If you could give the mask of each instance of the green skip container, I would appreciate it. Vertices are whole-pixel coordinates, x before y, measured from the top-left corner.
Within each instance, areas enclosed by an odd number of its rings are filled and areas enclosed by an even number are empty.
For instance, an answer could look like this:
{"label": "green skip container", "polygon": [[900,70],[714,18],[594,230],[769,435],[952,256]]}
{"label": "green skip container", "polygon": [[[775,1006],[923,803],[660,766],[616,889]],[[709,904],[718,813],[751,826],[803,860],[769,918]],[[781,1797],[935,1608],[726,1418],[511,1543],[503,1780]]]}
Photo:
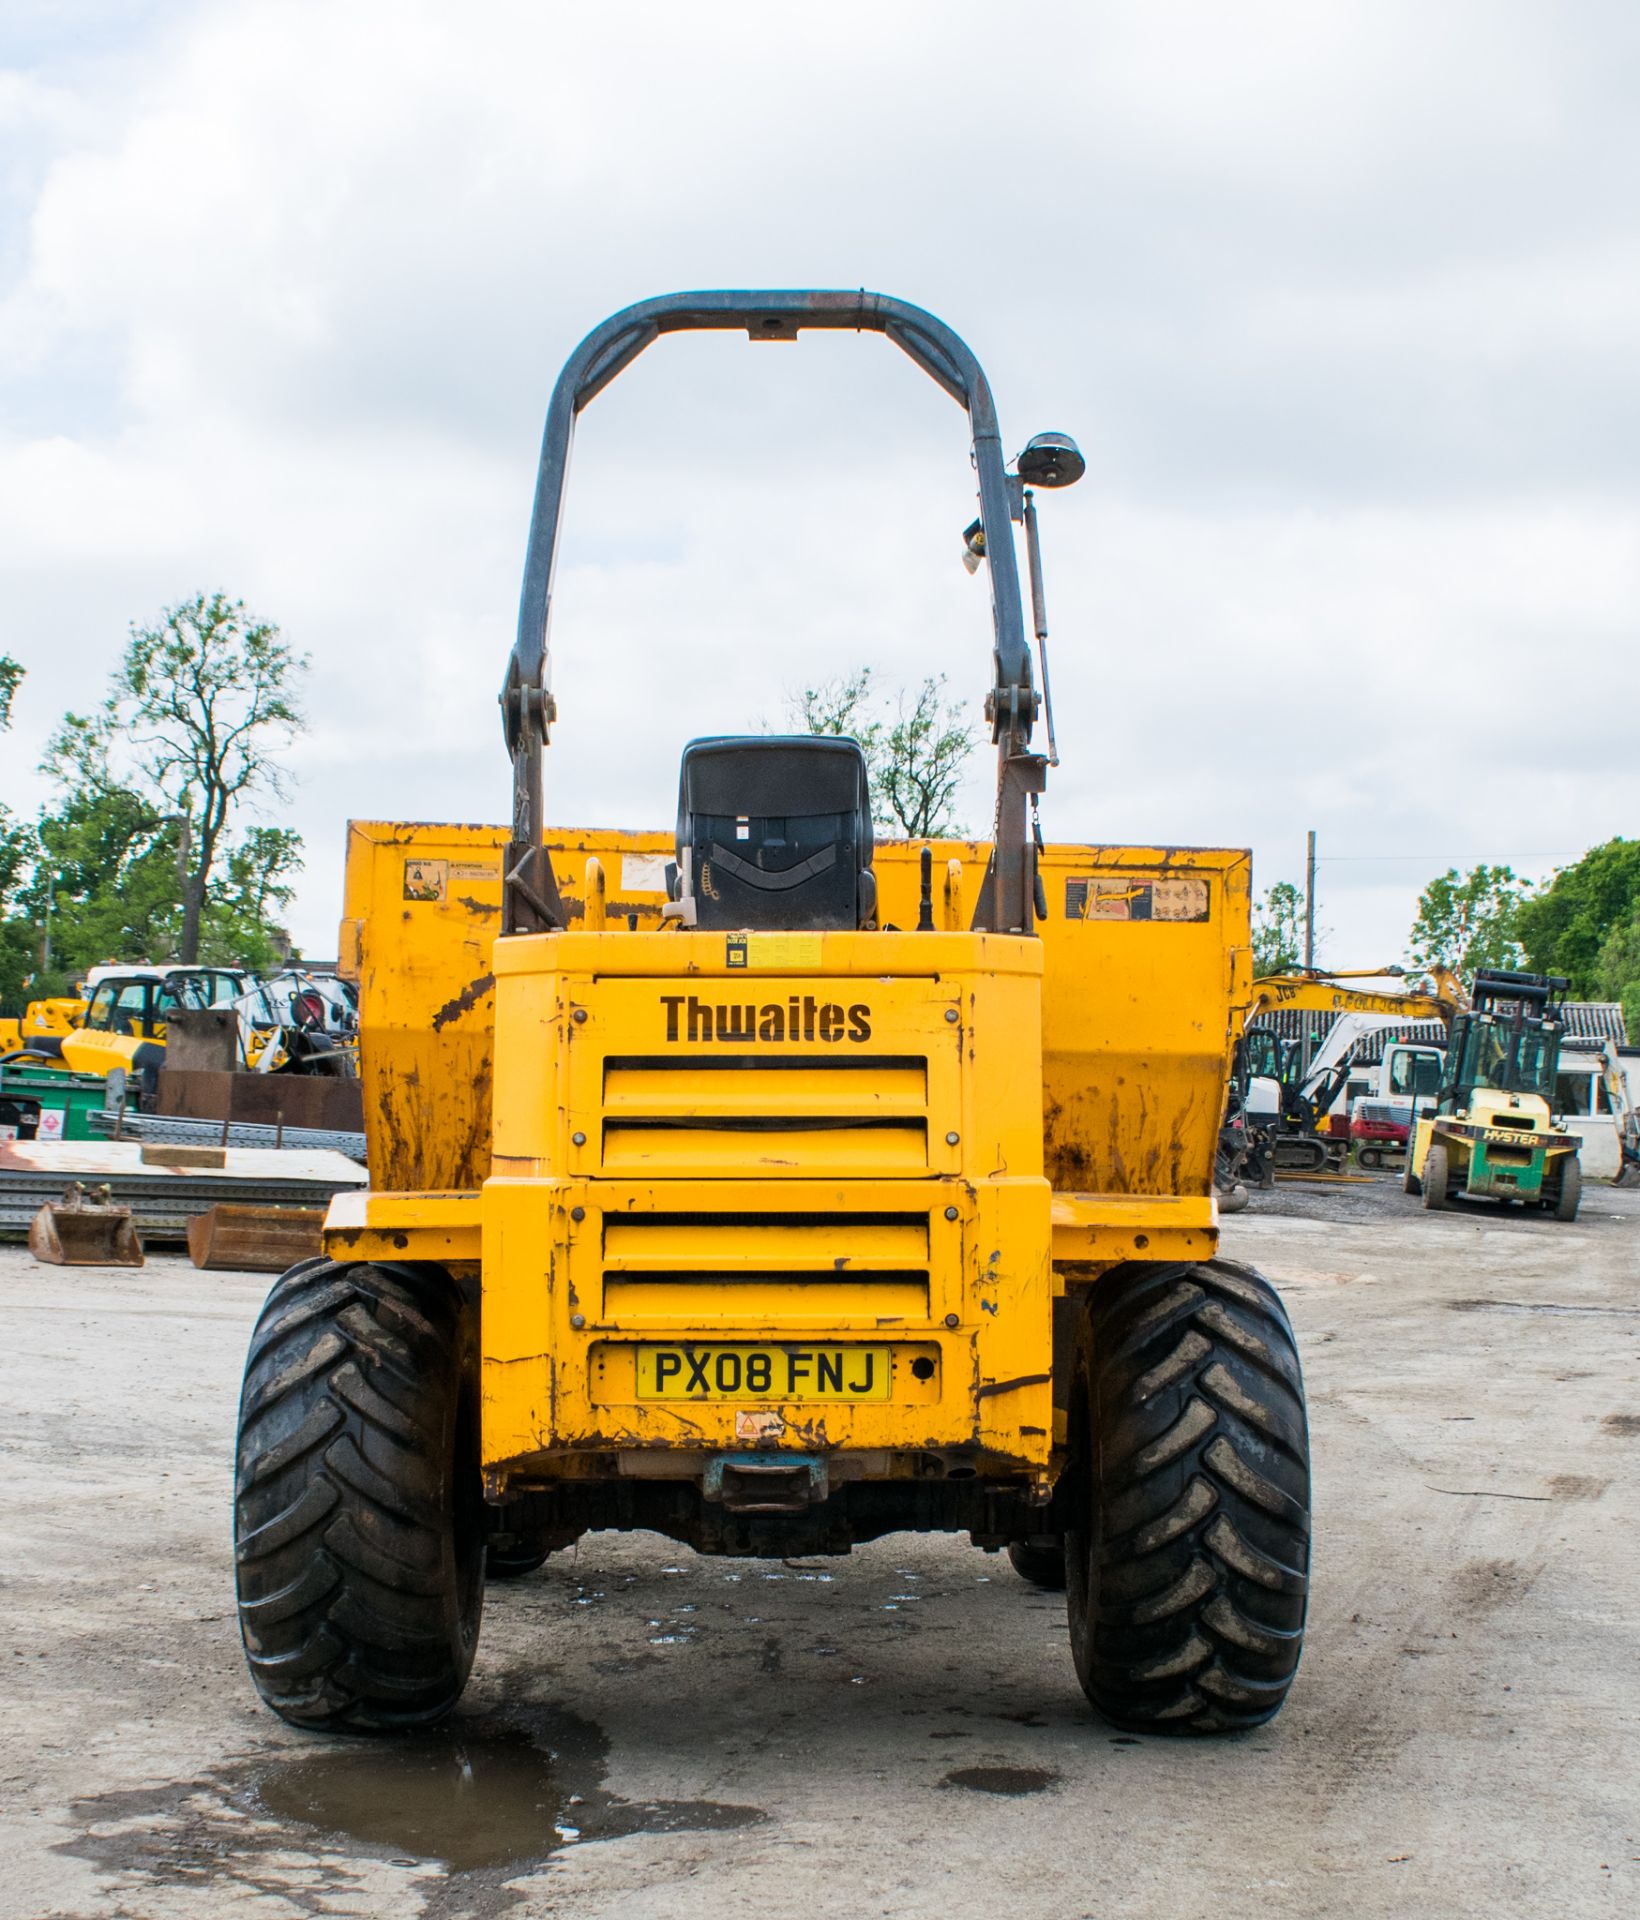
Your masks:
{"label": "green skip container", "polygon": [[74,1073],[21,1064],[0,1065],[0,1139],[30,1136],[42,1140],[90,1141],[97,1138],[90,1127],[90,1115],[106,1104],[106,1083],[100,1076]]}

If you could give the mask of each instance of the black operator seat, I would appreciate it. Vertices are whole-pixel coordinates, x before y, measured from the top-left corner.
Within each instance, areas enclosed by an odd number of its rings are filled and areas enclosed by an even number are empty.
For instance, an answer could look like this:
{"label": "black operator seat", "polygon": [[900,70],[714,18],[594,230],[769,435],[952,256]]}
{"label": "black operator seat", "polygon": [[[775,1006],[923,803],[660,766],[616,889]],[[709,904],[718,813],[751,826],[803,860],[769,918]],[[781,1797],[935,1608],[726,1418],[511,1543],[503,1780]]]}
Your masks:
{"label": "black operator seat", "polygon": [[876,902],[870,796],[865,758],[858,742],[848,736],[761,736],[700,738],[686,746],[681,762],[675,897],[694,906],[694,924],[706,929],[851,930],[875,924]]}

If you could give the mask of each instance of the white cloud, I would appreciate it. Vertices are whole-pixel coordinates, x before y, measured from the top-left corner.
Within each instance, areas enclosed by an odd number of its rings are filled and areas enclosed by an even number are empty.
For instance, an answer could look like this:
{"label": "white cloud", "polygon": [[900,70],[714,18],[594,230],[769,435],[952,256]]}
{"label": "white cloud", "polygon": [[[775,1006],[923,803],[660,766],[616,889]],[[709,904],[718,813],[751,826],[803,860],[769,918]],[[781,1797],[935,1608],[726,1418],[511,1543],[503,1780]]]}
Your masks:
{"label": "white cloud", "polygon": [[[679,284],[875,284],[933,306],[986,360],[1010,435],[1062,425],[1090,452],[1089,482],[1044,507],[1062,772],[1044,811],[1066,834],[1254,844],[1262,881],[1298,872],[1307,825],[1333,854],[1408,856],[1324,867],[1337,960],[1374,960],[1399,946],[1416,886],[1449,856],[1534,861],[1637,826],[1640,786],[1626,732],[1635,704],[1640,265],[1629,193],[1640,142],[1619,78],[1636,30],[1621,5],[1565,17],[1530,6],[1044,6],[1017,20],[980,5],[584,9],[329,2],[160,8],[104,53],[105,14],[0,80],[0,189],[17,238],[0,249],[0,542],[11,649],[29,665],[4,783],[13,804],[38,791],[21,765],[64,705],[93,695],[134,618],[203,586],[239,592],[314,658],[294,820],[310,844],[297,928],[312,951],[331,946],[345,816],[500,817],[507,785],[493,697],[511,640],[539,426],[555,369],[581,332],[623,301]],[[884,342],[831,337],[750,354],[734,339],[662,342],[590,409],[578,448],[554,636],[561,710],[548,785],[565,820],[667,821],[683,739],[779,716],[782,690],[812,674],[877,659],[890,680],[941,667],[978,705],[987,666],[985,592],[955,565],[972,493],[957,410]]]}

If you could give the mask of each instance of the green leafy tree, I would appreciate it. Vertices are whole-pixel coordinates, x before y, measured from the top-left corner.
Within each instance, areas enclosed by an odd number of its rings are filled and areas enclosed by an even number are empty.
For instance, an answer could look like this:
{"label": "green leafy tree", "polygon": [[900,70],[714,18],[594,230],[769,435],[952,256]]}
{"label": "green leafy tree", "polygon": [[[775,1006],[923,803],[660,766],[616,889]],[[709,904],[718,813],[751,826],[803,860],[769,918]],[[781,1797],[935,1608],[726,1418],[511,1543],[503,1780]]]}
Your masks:
{"label": "green leafy tree", "polygon": [[1303,964],[1303,900],[1298,886],[1285,881],[1274,884],[1254,906],[1252,938],[1255,975],[1260,977],[1293,972]]}
{"label": "green leafy tree", "polygon": [[245,966],[257,971],[274,968],[290,957],[290,944],[278,927],[294,896],[293,879],[302,866],[300,836],[291,829],[253,826],[229,852],[221,876],[205,909],[199,955],[202,962]]}
{"label": "green leafy tree", "polygon": [[118,786],[87,785],[68,787],[58,805],[42,813],[35,828],[37,853],[22,903],[42,933],[41,963],[49,972],[73,975],[102,962],[176,959],[181,917],[178,822],[160,815],[137,794]]}
{"label": "green leafy tree", "polygon": [[[19,1007],[32,957],[31,928],[17,910],[19,892],[30,870],[36,849],[32,827],[16,820],[4,803],[0,801],[0,1008]],[[25,671],[10,655],[0,654],[0,734],[10,728],[12,700]]]}
{"label": "green leafy tree", "polygon": [[964,769],[975,747],[974,731],[961,706],[945,697],[945,675],[927,678],[914,692],[902,690],[890,700],[876,693],[871,667],[802,690],[787,701],[790,722],[810,733],[848,735],[858,740],[866,757],[876,824],[885,831],[916,839],[951,837],[963,832],[953,810]]}
{"label": "green leafy tree", "polygon": [[[307,663],[282,640],[277,627],[248,617],[243,604],[219,594],[196,597],[166,611],[157,625],[134,627],[107,700],[91,716],[68,715],[48,748],[46,765],[73,797],[101,802],[123,793],[131,804],[122,811],[151,833],[161,825],[175,828],[174,854],[181,871],[181,923],[174,950],[184,964],[198,959],[220,862],[230,858],[231,831],[241,811],[261,800],[286,797],[289,786],[278,756],[303,724],[295,685]],[[274,883],[290,870],[288,844]],[[245,890],[229,873],[228,891]]]}
{"label": "green leafy tree", "polygon": [[11,707],[18,686],[24,676],[24,670],[17,661],[8,655],[0,653],[0,733],[8,730],[11,723]]}
{"label": "green leafy tree", "polygon": [[1591,995],[1601,992],[1602,958],[1607,941],[1640,911],[1640,841],[1618,837],[1592,849],[1573,865],[1558,870],[1549,884],[1522,905],[1519,917],[1519,934],[1533,969],[1569,978],[1574,995]]}
{"label": "green leafy tree", "polygon": [[5,807],[0,804],[0,1011],[20,1012],[27,996],[27,983],[36,971],[37,944],[34,923],[22,905],[21,892],[33,867],[37,849],[31,824],[16,821]]}
{"label": "green leafy tree", "polygon": [[1455,868],[1432,880],[1422,892],[1409,938],[1409,958],[1418,970],[1444,966],[1469,983],[1477,968],[1518,968],[1524,958],[1518,925],[1528,888],[1509,867],[1480,864],[1461,877]]}
{"label": "green leafy tree", "polygon": [[1610,929],[1601,947],[1597,964],[1595,986],[1599,996],[1621,1003],[1630,1040],[1640,1039],[1640,904],[1628,918]]}

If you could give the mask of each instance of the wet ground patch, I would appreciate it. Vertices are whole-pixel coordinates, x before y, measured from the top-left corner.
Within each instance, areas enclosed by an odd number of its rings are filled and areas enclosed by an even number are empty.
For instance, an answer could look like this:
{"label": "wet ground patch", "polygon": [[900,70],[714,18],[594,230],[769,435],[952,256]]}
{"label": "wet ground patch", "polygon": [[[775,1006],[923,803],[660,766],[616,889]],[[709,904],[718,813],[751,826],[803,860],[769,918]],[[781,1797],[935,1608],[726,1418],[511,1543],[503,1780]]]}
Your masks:
{"label": "wet ground patch", "polygon": [[83,1831],[60,1849],[90,1862],[122,1886],[199,1884],[281,1896],[315,1916],[350,1910],[367,1862],[411,1875],[433,1915],[499,1915],[516,1902],[506,1883],[574,1845],[635,1835],[741,1828],[764,1820],[761,1808],[700,1800],[628,1801],[603,1787],[609,1743],[599,1728],[571,1714],[506,1717],[457,1717],[427,1733],[291,1747],[181,1783],[83,1798],[71,1808]]}
{"label": "wet ground patch", "polygon": [[957,1769],[944,1776],[939,1785],[999,1796],[1020,1797],[1045,1791],[1061,1778],[1056,1772],[1046,1769],[998,1765],[982,1765]]}

